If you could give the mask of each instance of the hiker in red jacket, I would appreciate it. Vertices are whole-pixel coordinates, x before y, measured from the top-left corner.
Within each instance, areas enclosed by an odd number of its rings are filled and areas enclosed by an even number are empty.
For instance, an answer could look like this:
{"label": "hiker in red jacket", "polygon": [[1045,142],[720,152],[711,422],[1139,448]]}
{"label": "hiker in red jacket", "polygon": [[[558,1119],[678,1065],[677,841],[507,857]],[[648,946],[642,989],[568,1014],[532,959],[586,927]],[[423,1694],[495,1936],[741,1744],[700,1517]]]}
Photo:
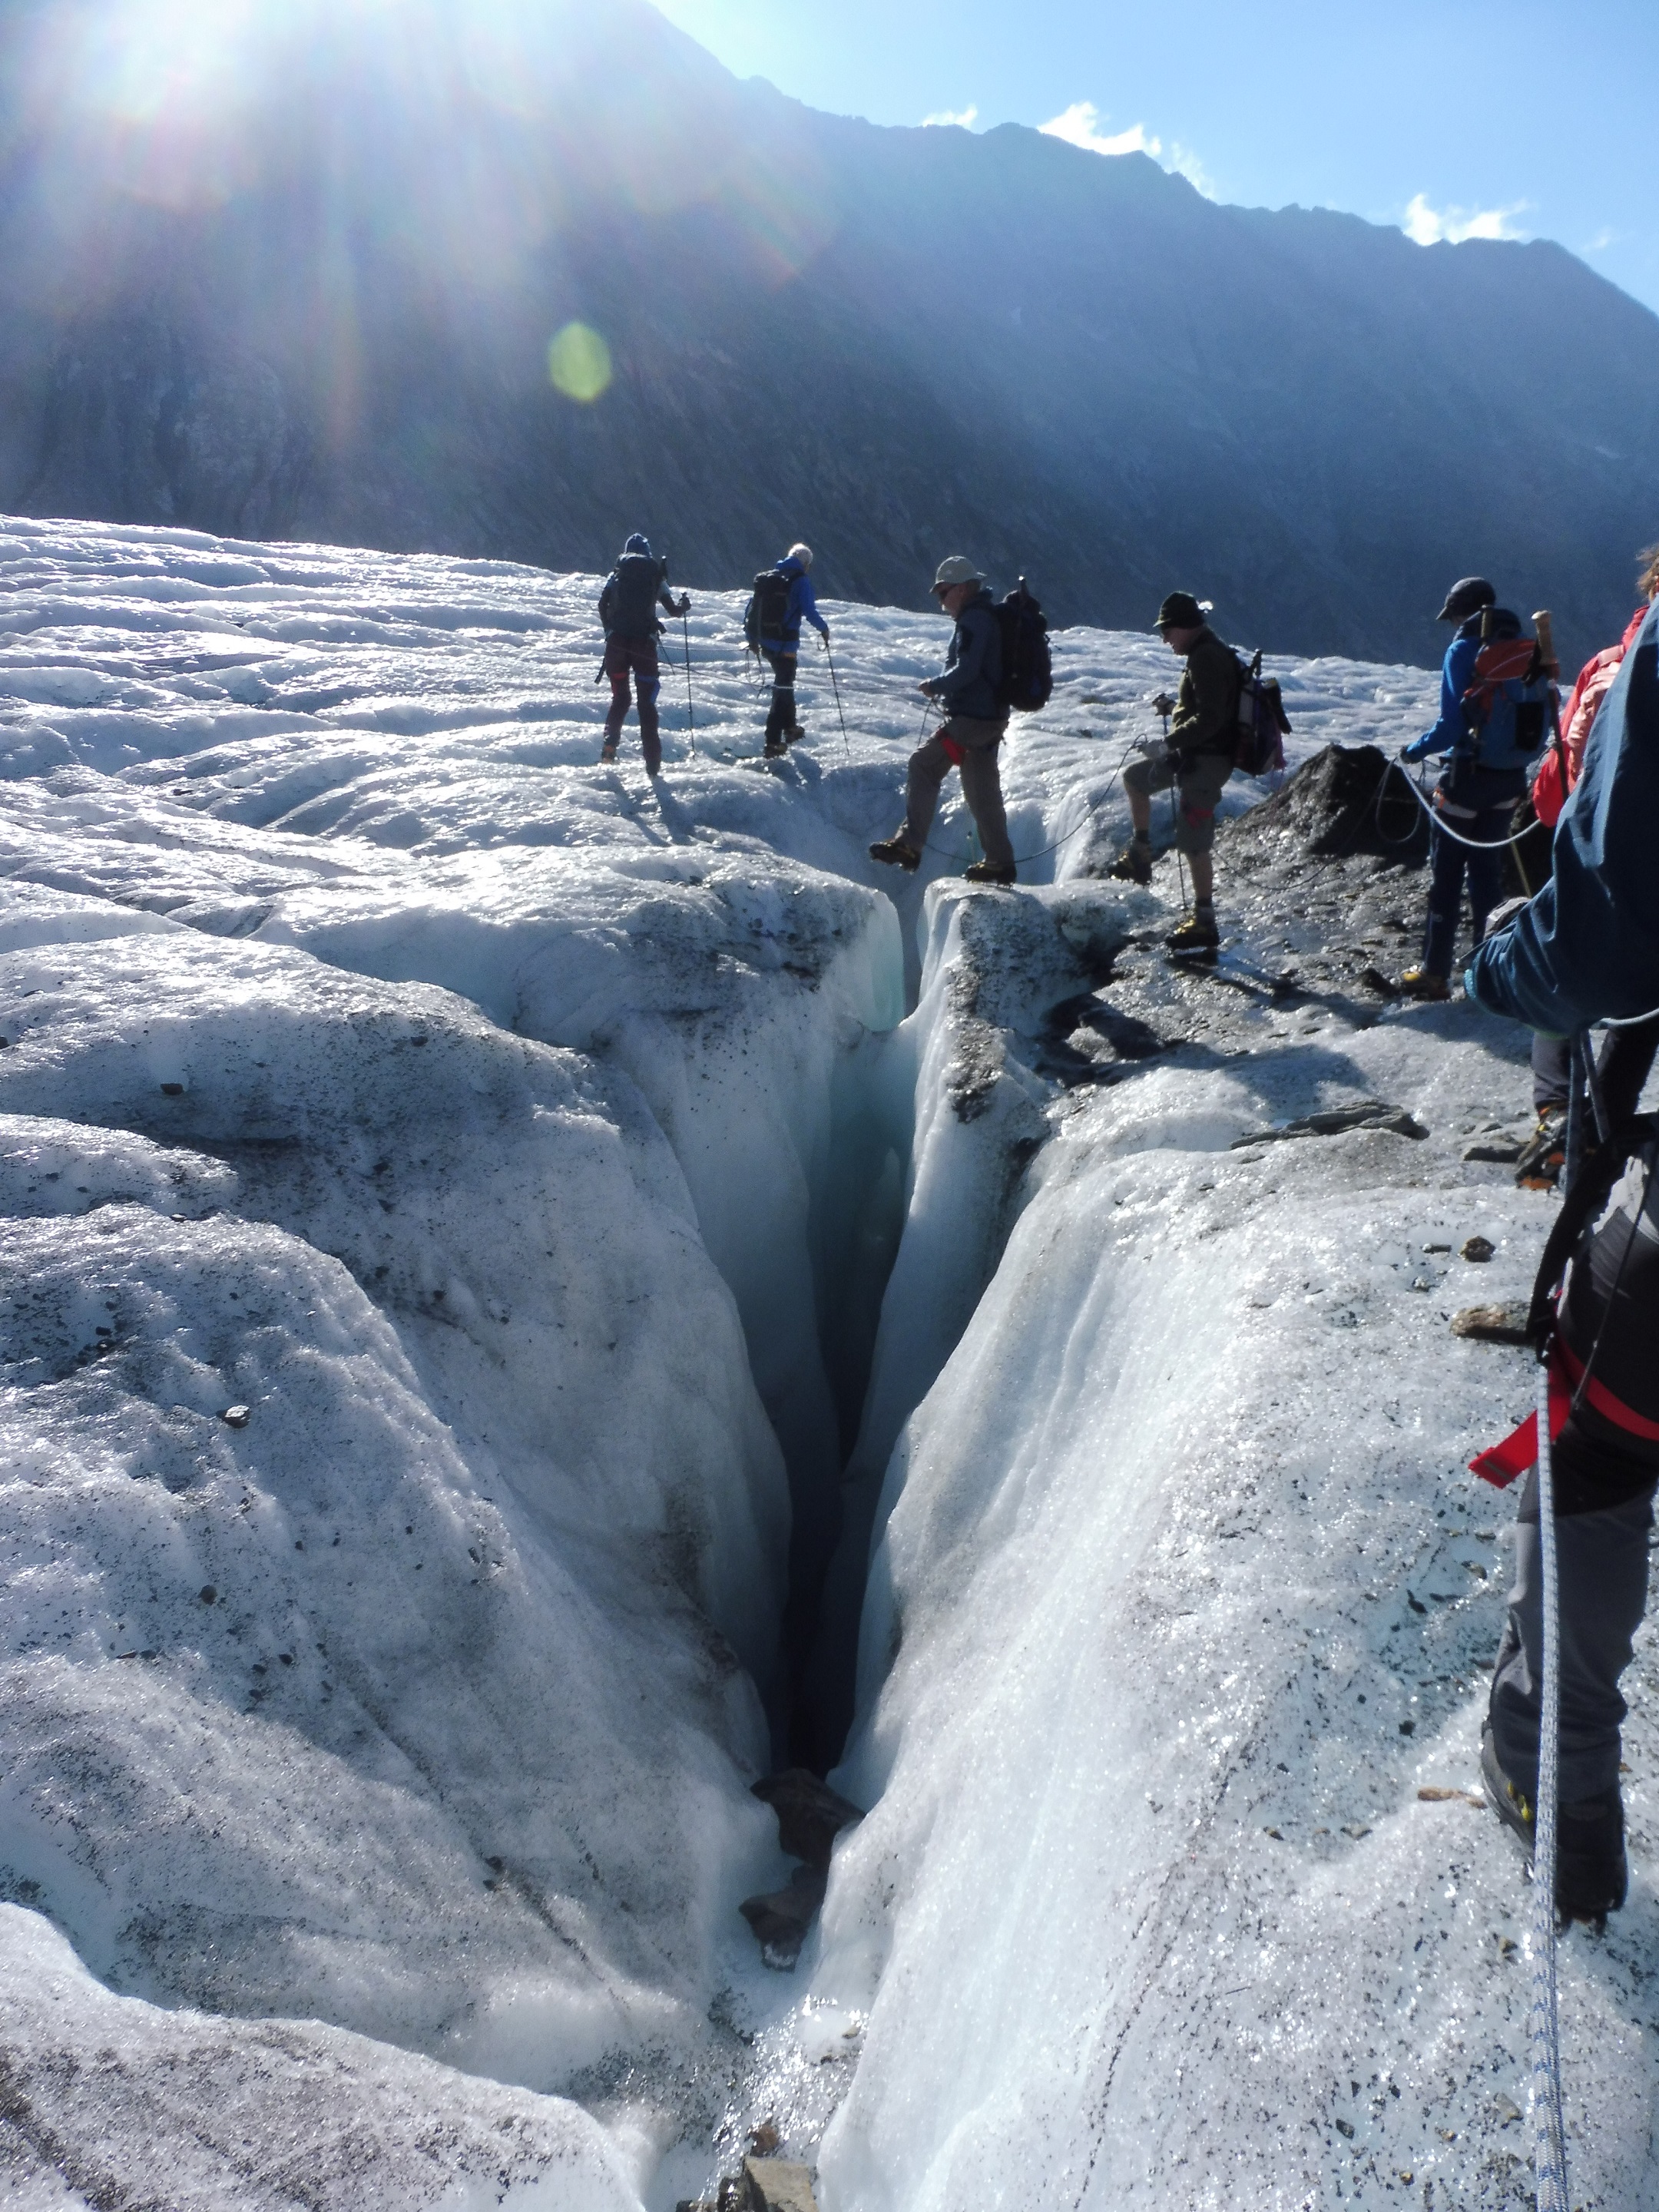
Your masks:
{"label": "hiker in red jacket", "polygon": [[[1553,831],[1582,770],[1585,749],[1600,708],[1659,590],[1659,544],[1638,553],[1638,586],[1643,599],[1618,644],[1598,652],[1581,670],[1559,724],[1560,742],[1551,744],[1533,781],[1530,796],[1536,819]],[[1547,1189],[1558,1183],[1565,1157],[1569,1079],[1567,1040],[1535,1032],[1531,1054],[1535,1128],[1518,1158],[1515,1179],[1523,1188]]]}
{"label": "hiker in red jacket", "polygon": [[1598,711],[1655,598],[1659,596],[1659,544],[1640,552],[1638,586],[1643,598],[1618,645],[1601,650],[1582,668],[1561,720],[1561,747],[1550,746],[1532,784],[1531,797],[1537,819],[1553,830],[1582,769],[1584,750]]}

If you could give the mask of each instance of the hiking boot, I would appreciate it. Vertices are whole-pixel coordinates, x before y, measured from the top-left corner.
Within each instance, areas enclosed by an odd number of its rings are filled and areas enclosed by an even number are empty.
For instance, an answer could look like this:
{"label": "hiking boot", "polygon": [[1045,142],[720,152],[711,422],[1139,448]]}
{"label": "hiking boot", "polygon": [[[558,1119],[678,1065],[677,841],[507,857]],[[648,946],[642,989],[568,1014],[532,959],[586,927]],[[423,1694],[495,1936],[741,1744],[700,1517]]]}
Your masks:
{"label": "hiking boot", "polygon": [[1179,925],[1165,939],[1166,948],[1175,952],[1192,952],[1214,951],[1219,947],[1219,933],[1212,912],[1195,911],[1186,915]]}
{"label": "hiking boot", "polygon": [[[1578,1920],[1599,1928],[1609,1912],[1619,1910],[1626,1900],[1628,1883],[1622,1802],[1617,1788],[1601,1796],[1558,1805],[1555,1900],[1557,1912],[1564,1923]],[[1500,1820],[1522,1840],[1530,1860],[1535,1840],[1535,1810],[1523,1792],[1503,1772],[1489,1723],[1483,1729],[1480,1768],[1486,1793]]]}
{"label": "hiking boot", "polygon": [[807,732],[805,726],[797,723],[789,726],[784,733],[786,744],[792,744],[805,738]]}
{"label": "hiking boot", "polygon": [[1405,969],[1400,980],[1400,988],[1403,994],[1422,1000],[1437,1002],[1448,1000],[1451,995],[1448,978],[1434,975],[1420,965]]}
{"label": "hiking boot", "polygon": [[896,837],[872,843],[868,848],[871,858],[883,863],[898,866],[908,872],[915,872],[920,864],[921,854]]}
{"label": "hiking boot", "polygon": [[599,764],[615,765],[617,757],[617,750],[616,742],[612,741],[604,744],[599,757]]}
{"label": "hiking boot", "polygon": [[1010,886],[1017,881],[1017,870],[1013,865],[1000,866],[981,860],[969,865],[964,871],[964,879],[969,883]]}
{"label": "hiking boot", "polygon": [[1540,1113],[1534,1131],[1517,1157],[1515,1179],[1518,1187],[1542,1191],[1557,1186],[1564,1166],[1566,1115],[1565,1108],[1548,1108]]}
{"label": "hiking boot", "polygon": [[1608,1913],[1622,1908],[1629,1885],[1622,1802],[1617,1787],[1601,1796],[1560,1805],[1558,1810],[1555,1903],[1563,1921],[1581,1920],[1600,1928]]}
{"label": "hiking boot", "polygon": [[1152,871],[1151,847],[1148,841],[1133,837],[1121,851],[1110,867],[1109,873],[1113,878],[1128,880],[1144,886],[1151,882]]}
{"label": "hiking boot", "polygon": [[763,757],[769,758],[780,758],[786,755],[787,748],[787,739],[780,736],[777,739],[769,738],[764,742]]}
{"label": "hiking boot", "polygon": [[1480,1775],[1489,1801],[1502,1822],[1520,1838],[1530,1856],[1534,1839],[1534,1812],[1530,1802],[1504,1772],[1498,1757],[1492,1729],[1489,1723],[1483,1726],[1480,1753]]}

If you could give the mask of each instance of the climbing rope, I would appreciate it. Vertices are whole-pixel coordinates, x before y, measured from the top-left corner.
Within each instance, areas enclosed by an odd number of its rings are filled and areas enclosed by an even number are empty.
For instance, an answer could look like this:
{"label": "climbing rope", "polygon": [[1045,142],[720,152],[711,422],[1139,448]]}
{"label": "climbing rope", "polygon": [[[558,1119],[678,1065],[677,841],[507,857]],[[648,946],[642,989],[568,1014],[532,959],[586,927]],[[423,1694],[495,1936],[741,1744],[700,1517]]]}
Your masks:
{"label": "climbing rope", "polygon": [[1537,1474],[1543,1620],[1538,1782],[1534,1812],[1532,1917],[1528,1944],[1533,1972],[1529,2037],[1531,2058],[1528,2103],[1538,2212],[1570,2212],[1562,2117],[1559,2033],[1555,1888],[1559,1715],[1559,1592],[1550,1426],[1550,1370],[1546,1364],[1539,1370]]}
{"label": "climbing rope", "polygon": [[1434,806],[1419,783],[1408,774],[1402,762],[1389,759],[1378,785],[1375,816],[1378,834],[1387,844],[1401,845],[1410,842],[1414,830],[1403,837],[1393,837],[1382,830],[1381,818],[1382,801],[1390,771],[1397,771],[1410,793],[1437,830],[1454,842],[1474,851],[1495,850],[1519,846],[1528,831],[1510,833],[1498,840],[1475,840],[1449,827],[1443,812]]}

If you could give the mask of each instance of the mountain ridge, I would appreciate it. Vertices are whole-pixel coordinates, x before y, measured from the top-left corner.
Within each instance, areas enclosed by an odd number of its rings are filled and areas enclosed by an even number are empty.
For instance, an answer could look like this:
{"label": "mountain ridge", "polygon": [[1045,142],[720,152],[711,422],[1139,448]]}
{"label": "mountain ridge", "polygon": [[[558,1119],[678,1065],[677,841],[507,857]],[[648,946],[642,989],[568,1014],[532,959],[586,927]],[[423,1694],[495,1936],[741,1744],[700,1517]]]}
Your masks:
{"label": "mountain ridge", "polygon": [[[0,190],[1,505],[20,510],[602,568],[629,527],[650,531],[690,585],[732,587],[797,535],[814,542],[829,594],[915,605],[942,551],[967,549],[1000,578],[1024,569],[1059,620],[1139,627],[1175,583],[1214,598],[1224,629],[1277,649],[1424,661],[1437,649],[1432,612],[1450,575],[1485,568],[1520,608],[1551,604],[1565,651],[1592,648],[1624,621],[1633,549],[1659,531],[1659,320],[1558,246],[1479,241],[1425,248],[1351,215],[1220,207],[1141,154],[1104,159],[1024,127],[906,129],[824,114],[720,64],[638,0],[587,23],[574,9],[502,8],[488,43],[453,0],[411,0],[369,17],[269,19],[254,58],[219,102],[115,118],[76,58],[114,19],[104,5],[0,15],[6,82]],[[548,386],[547,340],[572,319],[602,331],[617,371],[602,398],[578,407]]]}

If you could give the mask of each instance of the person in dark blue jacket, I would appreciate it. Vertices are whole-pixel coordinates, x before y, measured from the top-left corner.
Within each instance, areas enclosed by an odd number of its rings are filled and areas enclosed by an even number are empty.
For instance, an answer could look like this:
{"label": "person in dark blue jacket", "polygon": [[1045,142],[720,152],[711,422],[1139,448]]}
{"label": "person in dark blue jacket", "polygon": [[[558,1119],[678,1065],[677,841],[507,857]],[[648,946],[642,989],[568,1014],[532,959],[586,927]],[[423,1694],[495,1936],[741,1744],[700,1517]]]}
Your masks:
{"label": "person in dark blue jacket", "polygon": [[1446,762],[1433,793],[1436,820],[1431,836],[1431,886],[1421,963],[1404,971],[1401,987],[1413,997],[1439,1000],[1448,998],[1466,874],[1476,944],[1502,893],[1504,841],[1513,808],[1527,788],[1526,760],[1513,746],[1514,700],[1497,696],[1482,708],[1468,696],[1476,687],[1476,660],[1484,642],[1520,637],[1522,626],[1513,613],[1496,608],[1494,587],[1483,577],[1461,579],[1449,591],[1439,617],[1459,624],[1443,662],[1439,717],[1433,727],[1401,751],[1405,762],[1445,755]]}
{"label": "person in dark blue jacket", "polygon": [[946,718],[908,763],[906,817],[893,837],[870,845],[872,858],[912,872],[919,866],[944,781],[954,765],[960,769],[963,792],[979,834],[984,857],[964,870],[969,881],[1006,884],[1015,882],[1018,870],[1007,832],[997,753],[1010,715],[1000,696],[1003,669],[1000,623],[983,574],[964,556],[952,556],[939,565],[933,588],[943,611],[951,616],[955,624],[945,669],[918,686],[925,696],[945,706]]}
{"label": "person in dark blue jacket", "polygon": [[605,641],[602,666],[612,693],[600,756],[601,763],[615,763],[621,732],[630,702],[630,678],[636,689],[642,753],[647,773],[653,778],[660,772],[661,755],[657,703],[660,684],[657,643],[662,627],[657,617],[658,605],[678,618],[690,611],[689,595],[676,601],[666,589],[666,562],[654,558],[647,538],[634,532],[603,589],[598,605]]}
{"label": "person in dark blue jacket", "polygon": [[[1464,981],[1472,1000],[1551,1036],[1573,1037],[1600,1021],[1618,1024],[1600,1066],[1608,1134],[1589,1146],[1560,1212],[1570,1237],[1573,1217],[1583,1221],[1554,1322],[1552,1374],[1563,1401],[1553,1449],[1560,1639],[1559,1826],[1556,1903],[1563,1916],[1595,1919],[1623,1902],[1626,1882],[1619,1732],[1626,1711],[1619,1687],[1645,1606],[1659,1447],[1659,1139],[1635,1111],[1659,1045],[1659,870],[1653,862],[1659,815],[1659,606],[1649,612],[1595,721],[1578,781],[1555,827],[1550,882],[1476,951]],[[1536,1476],[1521,1497],[1515,1584],[1494,1675],[1481,1756],[1494,1808],[1531,1845],[1538,1755],[1542,1612]]]}
{"label": "person in dark blue jacket", "polygon": [[1553,842],[1551,879],[1510,924],[1476,950],[1465,986],[1480,1003],[1555,1036],[1571,1036],[1601,1020],[1628,1021],[1659,1006],[1659,869],[1654,860],[1659,833],[1659,609],[1655,605],[1627,652],[1590,732],[1579,780],[1559,820]]}
{"label": "person in dark blue jacket", "polygon": [[795,684],[802,620],[809,621],[828,643],[829,626],[818,611],[809,573],[814,558],[811,547],[798,542],[775,566],[773,573],[787,581],[787,590],[757,595],[758,632],[754,642],[772,668],[773,682],[765,731],[765,754],[775,757],[787,751],[787,744],[804,734],[797,720]]}

